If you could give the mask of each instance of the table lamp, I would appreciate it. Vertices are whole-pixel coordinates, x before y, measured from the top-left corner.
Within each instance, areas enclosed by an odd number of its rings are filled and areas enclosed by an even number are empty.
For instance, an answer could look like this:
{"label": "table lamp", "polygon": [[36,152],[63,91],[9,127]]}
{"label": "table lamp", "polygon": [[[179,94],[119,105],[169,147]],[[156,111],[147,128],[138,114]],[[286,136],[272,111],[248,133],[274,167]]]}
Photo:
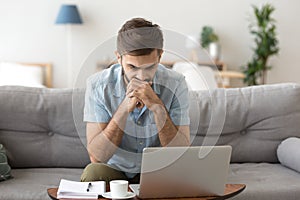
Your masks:
{"label": "table lamp", "polygon": [[59,11],[55,24],[65,24],[67,27],[67,56],[68,62],[67,60],[68,66],[68,86],[71,87],[72,87],[72,39],[71,24],[81,24],[83,23],[76,5],[62,5]]}

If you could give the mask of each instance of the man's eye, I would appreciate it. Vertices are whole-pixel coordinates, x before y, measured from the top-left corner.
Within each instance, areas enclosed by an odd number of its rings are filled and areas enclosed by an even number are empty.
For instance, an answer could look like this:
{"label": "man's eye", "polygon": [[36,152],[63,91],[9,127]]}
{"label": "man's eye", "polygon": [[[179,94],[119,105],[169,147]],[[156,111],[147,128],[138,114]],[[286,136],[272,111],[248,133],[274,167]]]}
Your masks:
{"label": "man's eye", "polygon": [[129,65],[129,68],[132,69],[136,69],[136,67],[132,65]]}
{"label": "man's eye", "polygon": [[146,69],[151,70],[155,69],[155,65],[153,65],[151,66]]}
{"label": "man's eye", "polygon": [[146,69],[150,71],[156,68],[156,64],[154,64],[150,66],[146,68]]}

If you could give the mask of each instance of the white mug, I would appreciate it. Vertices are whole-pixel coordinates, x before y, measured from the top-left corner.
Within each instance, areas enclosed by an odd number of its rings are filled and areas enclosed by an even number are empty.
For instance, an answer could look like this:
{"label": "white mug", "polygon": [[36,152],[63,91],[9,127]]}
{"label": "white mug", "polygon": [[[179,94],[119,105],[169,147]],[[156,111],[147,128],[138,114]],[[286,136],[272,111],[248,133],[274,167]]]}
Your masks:
{"label": "white mug", "polygon": [[112,180],[114,181],[110,181],[110,188],[111,196],[114,197],[125,197],[127,195],[128,189],[128,181],[126,180]]}

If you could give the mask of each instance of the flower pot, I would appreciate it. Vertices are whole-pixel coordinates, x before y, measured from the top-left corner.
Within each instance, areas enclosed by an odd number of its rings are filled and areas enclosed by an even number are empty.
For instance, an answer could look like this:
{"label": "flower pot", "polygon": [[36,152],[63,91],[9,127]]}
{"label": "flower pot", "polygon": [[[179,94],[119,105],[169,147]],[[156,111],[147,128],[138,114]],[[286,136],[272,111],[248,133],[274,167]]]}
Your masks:
{"label": "flower pot", "polygon": [[209,48],[208,49],[210,57],[211,55],[212,60],[217,61],[220,59],[221,55],[221,47],[219,43],[213,42],[209,44]]}

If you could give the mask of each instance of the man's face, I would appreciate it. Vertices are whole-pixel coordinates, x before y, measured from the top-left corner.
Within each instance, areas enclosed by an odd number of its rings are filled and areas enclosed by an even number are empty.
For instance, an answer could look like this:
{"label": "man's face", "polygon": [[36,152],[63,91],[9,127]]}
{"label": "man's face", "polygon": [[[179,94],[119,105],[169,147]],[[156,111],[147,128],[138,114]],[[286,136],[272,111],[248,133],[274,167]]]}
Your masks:
{"label": "man's face", "polygon": [[130,82],[131,79],[135,78],[139,80],[150,82],[152,82],[154,76],[157,69],[159,63],[160,57],[157,50],[153,50],[149,55],[134,56],[130,55],[127,54],[122,56],[123,57],[118,56],[118,60],[122,67],[123,67],[125,79],[126,83]]}

